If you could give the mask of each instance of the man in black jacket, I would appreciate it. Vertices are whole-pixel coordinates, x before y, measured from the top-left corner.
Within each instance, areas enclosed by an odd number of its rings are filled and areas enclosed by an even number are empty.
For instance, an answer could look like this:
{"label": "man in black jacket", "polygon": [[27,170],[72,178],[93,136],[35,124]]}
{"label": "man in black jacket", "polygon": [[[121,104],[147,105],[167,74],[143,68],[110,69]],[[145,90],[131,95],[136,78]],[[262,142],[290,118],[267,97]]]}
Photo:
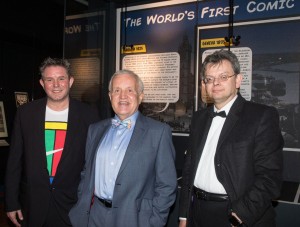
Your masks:
{"label": "man in black jacket", "polygon": [[282,178],[282,156],[283,140],[279,127],[279,117],[275,108],[246,101],[238,92],[242,79],[240,72],[240,66],[237,58],[231,51],[219,50],[205,58],[202,68],[202,81],[209,97],[213,99],[214,105],[198,112],[193,115],[189,147],[186,155],[183,173],[183,181],[180,198],[180,227],[188,225],[193,227],[240,226],[259,226],[264,227],[275,226],[275,213],[271,204],[271,200],[279,196]]}
{"label": "man in black jacket", "polygon": [[70,65],[68,61],[64,59],[55,59],[47,58],[42,64],[40,68],[41,75],[40,84],[44,89],[47,97],[23,105],[18,108],[15,120],[7,166],[5,188],[5,202],[7,215],[15,226],[46,227],[60,227],[71,226],[68,213],[71,208],[77,201],[77,190],[80,179],[80,173],[84,164],[86,138],[89,125],[98,120],[97,114],[86,104],[80,102],[69,97],[69,92],[74,80],[69,71]]}

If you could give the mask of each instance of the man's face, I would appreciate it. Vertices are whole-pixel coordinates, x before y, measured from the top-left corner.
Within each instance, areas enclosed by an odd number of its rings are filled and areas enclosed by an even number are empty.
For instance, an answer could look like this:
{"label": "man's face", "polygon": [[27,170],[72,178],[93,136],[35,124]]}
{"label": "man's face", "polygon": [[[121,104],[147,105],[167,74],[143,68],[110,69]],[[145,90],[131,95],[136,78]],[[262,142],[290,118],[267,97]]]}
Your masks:
{"label": "man's face", "polygon": [[48,97],[48,101],[57,103],[58,102],[62,102],[68,99],[70,89],[72,85],[74,80],[72,76],[69,78],[64,67],[58,66],[50,66],[45,69],[42,79],[40,79],[40,83]]}
{"label": "man's face", "polygon": [[[234,72],[230,62],[226,60],[224,60],[219,64],[214,65],[212,64],[208,64],[206,70],[205,77],[210,77],[215,78],[213,82],[214,83],[209,83],[205,84],[206,91],[209,97],[213,99],[214,101],[215,106],[219,109],[226,105],[229,101],[233,99],[237,93],[238,89],[239,88],[241,84],[242,78],[241,74],[231,77],[230,76],[234,75]],[[230,77],[226,81],[222,81],[218,78],[222,75],[226,75]]]}
{"label": "man's face", "polygon": [[135,78],[127,74],[121,74],[123,75],[118,75],[113,78],[111,92],[110,90],[109,95],[111,102],[112,107],[114,111],[118,116],[121,120],[123,120],[129,117],[135,113],[138,109],[139,105],[141,102],[143,98],[144,94],[142,93],[139,94],[137,80],[136,82]]}

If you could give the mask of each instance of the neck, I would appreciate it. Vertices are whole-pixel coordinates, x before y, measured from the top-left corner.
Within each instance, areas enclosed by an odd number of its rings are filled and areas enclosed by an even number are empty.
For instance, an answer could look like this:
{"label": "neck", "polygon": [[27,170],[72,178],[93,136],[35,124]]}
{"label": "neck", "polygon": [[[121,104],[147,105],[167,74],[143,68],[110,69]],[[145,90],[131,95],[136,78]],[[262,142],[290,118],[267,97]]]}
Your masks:
{"label": "neck", "polygon": [[237,94],[235,94],[235,95],[226,100],[222,102],[215,102],[214,104],[217,110],[220,110],[221,109],[234,99],[236,98]]}
{"label": "neck", "polygon": [[227,104],[216,104],[215,102],[215,107],[218,111],[219,110],[225,106]]}
{"label": "neck", "polygon": [[69,106],[69,99],[67,99],[63,101],[59,101],[55,102],[56,101],[50,100],[48,98],[47,103],[47,107],[55,111],[62,111],[68,108]]}

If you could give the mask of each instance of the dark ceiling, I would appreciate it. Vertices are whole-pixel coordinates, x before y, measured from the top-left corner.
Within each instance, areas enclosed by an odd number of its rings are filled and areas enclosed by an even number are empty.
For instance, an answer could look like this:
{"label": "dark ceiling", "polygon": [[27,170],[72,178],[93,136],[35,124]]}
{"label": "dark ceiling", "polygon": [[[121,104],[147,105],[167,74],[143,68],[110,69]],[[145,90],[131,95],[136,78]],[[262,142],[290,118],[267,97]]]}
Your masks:
{"label": "dark ceiling", "polygon": [[[0,26],[0,30],[2,34],[6,34],[11,33],[25,36],[36,37],[42,37],[42,39],[48,40],[60,38],[61,34],[57,34],[57,29],[63,29],[64,14],[70,15],[83,13],[111,7],[117,8],[122,7],[159,2],[163,0],[59,0],[37,1],[13,1],[5,1],[1,3],[0,17],[1,21]],[[66,9],[64,5],[66,2]],[[6,38],[4,36],[0,39]]]}
{"label": "dark ceiling", "polygon": [[[170,0],[66,0],[66,4],[69,5],[69,8],[75,7],[82,7],[89,8],[89,9],[102,7],[108,4],[113,4],[117,7],[137,5],[144,4],[159,2],[168,1]],[[57,4],[64,5],[64,1],[62,0],[49,0],[54,2]]]}
{"label": "dark ceiling", "polygon": [[[68,5],[67,10],[77,10],[75,9],[84,7],[88,10],[91,10],[100,9],[107,6],[108,5],[112,5],[117,8],[122,7],[129,7],[129,6],[145,4],[158,2],[169,1],[167,0],[66,0],[67,4]],[[53,0],[59,3],[60,3],[63,1],[57,0]]]}

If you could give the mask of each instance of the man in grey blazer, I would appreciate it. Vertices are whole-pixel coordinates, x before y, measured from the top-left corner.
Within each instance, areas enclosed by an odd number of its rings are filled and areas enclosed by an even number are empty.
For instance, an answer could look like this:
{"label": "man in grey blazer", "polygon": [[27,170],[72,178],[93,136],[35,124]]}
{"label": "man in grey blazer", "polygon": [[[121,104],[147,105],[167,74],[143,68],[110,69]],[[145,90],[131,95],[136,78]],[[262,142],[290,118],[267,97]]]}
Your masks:
{"label": "man in grey blazer", "polygon": [[90,126],[87,139],[86,150],[85,167],[81,174],[81,180],[78,191],[78,203],[70,210],[69,217],[74,227],[94,226],[117,227],[161,227],[166,224],[169,211],[175,200],[177,184],[176,177],[176,171],[174,162],[175,156],[170,127],[164,124],[144,116],[137,110],[143,98],[143,82],[134,72],[127,70],[120,70],[113,75],[109,84],[109,95],[113,109],[116,114],[114,118],[101,121]]}

